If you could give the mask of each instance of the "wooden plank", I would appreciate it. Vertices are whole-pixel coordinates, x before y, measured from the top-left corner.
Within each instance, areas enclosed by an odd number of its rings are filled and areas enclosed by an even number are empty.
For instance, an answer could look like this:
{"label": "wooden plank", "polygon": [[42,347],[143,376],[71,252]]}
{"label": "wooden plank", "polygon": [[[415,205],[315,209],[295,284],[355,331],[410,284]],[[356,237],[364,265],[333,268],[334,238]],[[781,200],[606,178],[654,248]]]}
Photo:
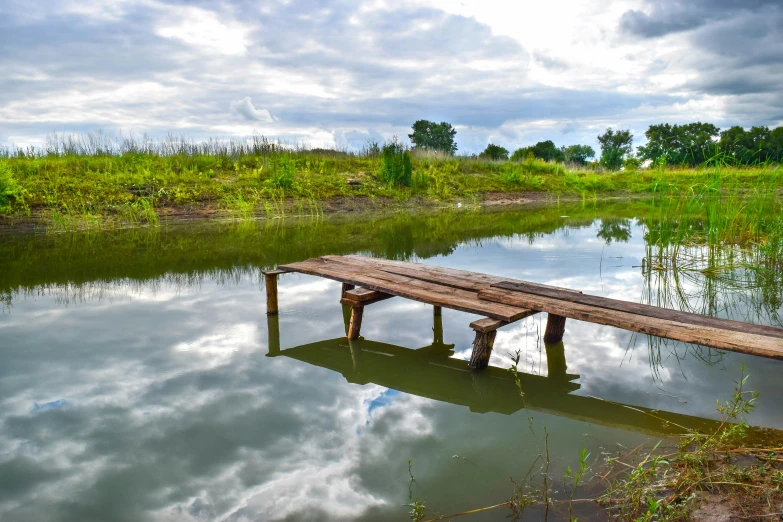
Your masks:
{"label": "wooden plank", "polygon": [[371,290],[366,288],[358,288],[346,291],[343,295],[347,299],[357,301],[369,301],[377,298],[381,296],[385,296],[387,298],[393,296],[375,290]]}
{"label": "wooden plank", "polygon": [[287,272],[284,270],[276,269],[274,270],[262,271],[262,273],[266,276],[276,276]]}
{"label": "wooden plank", "polygon": [[[506,278],[481,273],[408,262],[396,261],[357,255],[349,255],[345,256],[323,256],[323,258],[335,262],[365,266],[371,266],[375,269],[406,276],[447,286],[476,291],[482,290],[493,284],[510,280]],[[553,286],[538,284],[544,288],[558,288],[564,291],[579,293],[581,292]]]}
{"label": "wooden plank", "polygon": [[396,296],[380,292],[377,292],[377,296],[374,298],[369,300],[361,301],[354,300],[347,297],[341,298],[340,303],[343,304],[354,307],[357,306],[366,306],[391,298]]}
{"label": "wooden plank", "polygon": [[497,330],[499,328],[509,323],[495,319],[489,318],[482,319],[471,322],[470,327],[477,332],[486,333]]}
{"label": "wooden plank", "polygon": [[693,343],[715,348],[779,359],[783,359],[783,341],[777,338],[698,325],[614,310],[542,296],[496,288],[479,292],[479,298],[495,302],[534,309],[574,319],[622,328],[628,330],[689,343]]}
{"label": "wooden plank", "polygon": [[287,271],[294,271],[327,278],[430,304],[491,317],[509,322],[515,321],[536,313],[527,309],[479,300],[476,293],[419,280],[400,275],[380,271],[367,267],[361,269],[319,258],[285,265],[281,268]]}
{"label": "wooden plank", "polygon": [[783,340],[783,329],[770,326],[759,325],[726,319],[722,319],[643,304],[602,297],[544,288],[524,282],[505,281],[491,285],[494,288],[498,288],[552,298],[568,302],[584,304],[616,311],[638,314],[645,316],[714,328],[778,338]]}

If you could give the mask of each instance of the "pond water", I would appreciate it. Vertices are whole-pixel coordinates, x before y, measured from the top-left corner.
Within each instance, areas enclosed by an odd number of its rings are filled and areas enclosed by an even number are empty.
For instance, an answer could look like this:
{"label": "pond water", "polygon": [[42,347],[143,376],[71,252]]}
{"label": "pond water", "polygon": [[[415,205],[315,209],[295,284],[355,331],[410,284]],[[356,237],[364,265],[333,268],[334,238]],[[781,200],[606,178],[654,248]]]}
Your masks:
{"label": "pond water", "polygon": [[[176,225],[154,230],[107,231],[92,235],[0,236],[0,521],[407,520],[411,500],[424,501],[428,514],[449,514],[505,502],[514,491],[512,481],[540,488],[546,470],[556,482],[552,495],[562,499],[565,467],[578,468],[578,452],[586,448],[593,471],[609,456],[670,437],[683,427],[709,429],[719,417],[713,401],[728,399],[744,362],[751,388],[760,392],[758,407],[748,419],[753,425],[783,429],[783,412],[777,403],[781,362],[653,339],[617,329],[569,320],[562,344],[544,346],[541,338],[547,315],[534,316],[499,330],[489,369],[479,375],[466,371],[473,333],[467,325],[478,316],[444,309],[441,320],[433,318],[432,307],[395,297],[366,309],[361,341],[347,343],[339,283],[297,274],[280,276],[280,316],[266,317],[262,269],[319,255],[356,253],[465,269],[582,290],[587,293],[694,310],[766,324],[779,324],[780,291],[719,284],[693,274],[677,278],[650,271],[644,203],[516,209],[278,220],[253,224]],[[529,508],[524,520],[569,518],[566,509]],[[502,508],[472,515],[466,520],[497,520],[510,513]],[[525,399],[520,398],[510,368],[516,355]],[[604,518],[585,505],[576,506],[581,519]],[[595,494],[598,484],[577,493],[577,497]]]}

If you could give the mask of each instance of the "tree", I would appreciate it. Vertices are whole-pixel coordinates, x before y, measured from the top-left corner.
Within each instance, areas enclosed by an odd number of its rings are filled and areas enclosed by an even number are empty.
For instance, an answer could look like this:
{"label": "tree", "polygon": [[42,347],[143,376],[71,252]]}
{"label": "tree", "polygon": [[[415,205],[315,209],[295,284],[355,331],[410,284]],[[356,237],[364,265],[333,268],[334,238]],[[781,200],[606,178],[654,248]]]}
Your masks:
{"label": "tree", "polygon": [[511,161],[523,161],[527,159],[529,155],[535,157],[532,151],[532,147],[522,147],[515,150],[511,157]]}
{"label": "tree", "polygon": [[413,133],[408,135],[414,147],[427,150],[442,151],[453,155],[457,150],[457,146],[454,140],[457,131],[447,122],[436,123],[426,120],[418,120],[412,126]]}
{"label": "tree", "polygon": [[490,143],[486,148],[480,155],[479,158],[487,159],[495,161],[502,160],[508,160],[509,155],[509,151],[503,147]]}
{"label": "tree", "polygon": [[778,163],[783,162],[783,126],[776,128],[770,132],[768,140],[769,144],[769,159]]}
{"label": "tree", "polygon": [[547,140],[536,143],[531,149],[536,158],[545,160],[546,161],[563,161],[563,154],[561,150],[557,148],[551,140]]}
{"label": "tree", "polygon": [[621,167],[626,156],[631,152],[633,137],[630,130],[619,130],[615,132],[609,127],[606,132],[597,137],[601,147],[602,152],[600,161],[601,165],[610,170],[617,170]]}
{"label": "tree", "polygon": [[645,160],[650,160],[655,163],[664,157],[667,164],[686,165],[694,166],[703,163],[715,155],[718,147],[715,141],[721,129],[710,123],[697,122],[683,125],[672,125],[667,124],[651,125],[645,133],[648,143],[638,148],[640,159]]}
{"label": "tree", "polygon": [[583,166],[587,164],[589,158],[595,158],[595,152],[592,147],[585,145],[572,145],[567,147],[561,147],[561,151],[565,162],[571,163]]}
{"label": "tree", "polygon": [[758,162],[764,162],[775,154],[775,150],[773,134],[774,131],[770,131],[768,127],[753,127],[747,131],[743,128],[739,126],[734,126],[721,133],[719,144],[721,151],[733,159],[736,163],[746,165]]}

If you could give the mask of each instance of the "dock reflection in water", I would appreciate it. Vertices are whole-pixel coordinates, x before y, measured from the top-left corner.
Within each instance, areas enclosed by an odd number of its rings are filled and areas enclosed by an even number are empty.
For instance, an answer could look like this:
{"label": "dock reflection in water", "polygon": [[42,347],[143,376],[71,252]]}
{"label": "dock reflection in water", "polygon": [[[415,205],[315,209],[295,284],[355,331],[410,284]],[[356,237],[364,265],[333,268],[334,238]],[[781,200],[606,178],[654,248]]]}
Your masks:
{"label": "dock reflection in water", "polygon": [[[417,350],[361,338],[351,341],[344,336],[281,350],[278,317],[271,314],[268,318],[269,357],[284,356],[342,374],[348,382],[362,385],[371,383],[409,394],[467,407],[474,413],[492,412],[509,415],[525,408],[570,419],[656,436],[675,436],[690,431],[708,433],[716,430],[721,422],[709,419],[604,400],[599,398],[574,394],[580,388],[579,375],[568,374],[563,342],[545,344],[548,373],[544,376],[521,372],[516,373],[524,392],[524,399],[520,396],[513,371],[491,366],[480,372],[470,370],[466,361],[454,358],[454,345],[443,342],[442,317],[434,316],[433,343]],[[755,428],[757,436],[770,430]]]}

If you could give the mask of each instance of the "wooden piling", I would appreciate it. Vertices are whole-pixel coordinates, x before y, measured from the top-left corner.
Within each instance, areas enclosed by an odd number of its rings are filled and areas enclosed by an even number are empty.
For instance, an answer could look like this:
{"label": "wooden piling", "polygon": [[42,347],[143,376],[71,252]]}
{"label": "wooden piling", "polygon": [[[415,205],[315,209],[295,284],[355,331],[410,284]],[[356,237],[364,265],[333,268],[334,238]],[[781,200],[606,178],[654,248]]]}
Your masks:
{"label": "wooden piling", "polygon": [[277,279],[278,275],[285,272],[281,270],[272,270],[270,271],[264,271],[267,302],[267,314],[278,314],[278,302]]}
{"label": "wooden piling", "polygon": [[433,307],[433,312],[434,316],[438,317],[442,315],[442,307],[437,305]]}
{"label": "wooden piling", "polygon": [[544,343],[556,343],[562,341],[565,329],[566,317],[564,316],[552,314],[548,314],[547,322],[544,337]]}
{"label": "wooden piling", "polygon": [[480,370],[485,368],[488,366],[497,331],[493,330],[488,332],[484,332],[476,330],[476,336],[473,343],[473,349],[469,364],[470,369]]}
{"label": "wooden piling", "polygon": [[353,340],[359,338],[361,328],[364,306],[353,306],[351,309],[351,315],[349,328],[348,335],[348,340]]}
{"label": "wooden piling", "polygon": [[278,314],[267,314],[268,338],[268,356],[272,357],[280,354],[280,342],[279,319]]}
{"label": "wooden piling", "polygon": [[355,289],[355,285],[347,283],[342,283],[341,296],[341,297],[345,297],[345,293],[348,291]]}
{"label": "wooden piling", "polygon": [[434,307],[433,326],[433,345],[443,345],[443,329],[442,316],[440,312],[440,307]]}

